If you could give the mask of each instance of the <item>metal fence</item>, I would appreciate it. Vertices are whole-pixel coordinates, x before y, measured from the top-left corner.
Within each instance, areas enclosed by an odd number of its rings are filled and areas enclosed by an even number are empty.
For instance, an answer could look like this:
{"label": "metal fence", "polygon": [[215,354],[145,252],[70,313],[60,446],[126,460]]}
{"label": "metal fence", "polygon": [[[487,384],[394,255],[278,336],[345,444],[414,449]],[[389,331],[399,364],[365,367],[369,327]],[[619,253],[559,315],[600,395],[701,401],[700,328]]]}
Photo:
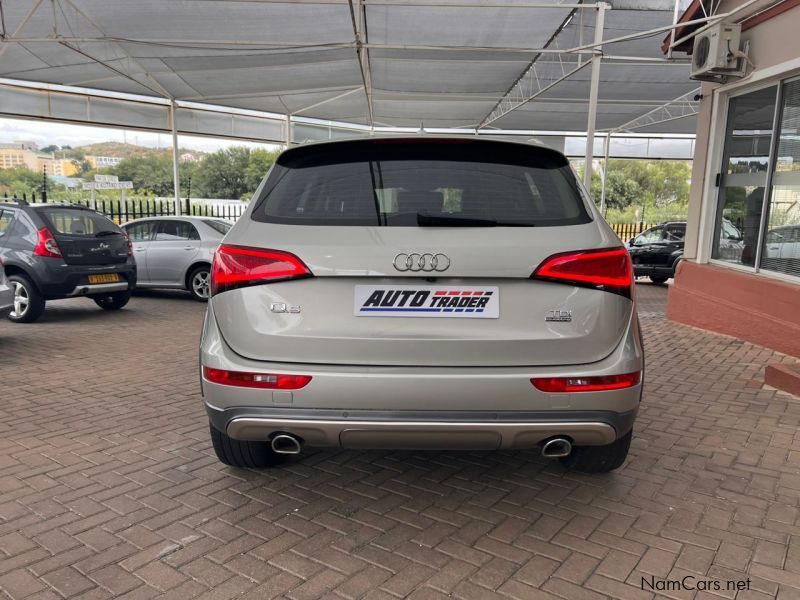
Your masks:
{"label": "metal fence", "polygon": [[[158,199],[132,199],[95,199],[82,199],[69,201],[69,203],[88,207],[104,214],[119,224],[138,218],[175,215],[175,206],[173,200]],[[211,204],[204,202],[197,202],[187,198],[181,202],[181,211],[183,215],[189,215],[223,219],[235,221],[243,214],[247,204]],[[22,199],[33,203],[38,202],[34,193],[29,200],[24,194]],[[4,194],[4,199],[12,201],[17,199]],[[61,201],[54,201],[55,205]]]}
{"label": "metal fence", "polygon": [[620,238],[621,240],[625,242],[653,226],[653,224],[639,223],[609,223],[611,227]]}

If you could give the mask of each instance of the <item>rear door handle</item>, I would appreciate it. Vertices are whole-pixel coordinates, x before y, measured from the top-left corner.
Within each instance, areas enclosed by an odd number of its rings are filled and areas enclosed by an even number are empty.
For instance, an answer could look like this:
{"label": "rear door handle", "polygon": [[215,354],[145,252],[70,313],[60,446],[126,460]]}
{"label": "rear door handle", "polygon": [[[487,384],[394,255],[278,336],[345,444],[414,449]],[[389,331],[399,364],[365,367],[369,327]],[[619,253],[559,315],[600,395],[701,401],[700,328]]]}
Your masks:
{"label": "rear door handle", "polygon": [[146,248],[135,248],[135,252],[142,252],[146,251]]}
{"label": "rear door handle", "polygon": [[196,248],[193,246],[184,246],[184,250],[191,251],[189,250],[193,250]]}

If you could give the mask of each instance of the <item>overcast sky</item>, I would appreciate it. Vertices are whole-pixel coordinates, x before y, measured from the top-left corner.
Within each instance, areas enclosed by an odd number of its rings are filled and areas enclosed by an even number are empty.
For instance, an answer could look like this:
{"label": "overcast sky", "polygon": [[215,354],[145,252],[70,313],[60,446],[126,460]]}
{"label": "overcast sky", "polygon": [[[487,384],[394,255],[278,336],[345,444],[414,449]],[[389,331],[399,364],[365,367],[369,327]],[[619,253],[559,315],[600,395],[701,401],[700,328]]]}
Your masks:
{"label": "overcast sky", "polygon": [[[171,146],[171,135],[118,129],[83,126],[41,121],[32,121],[12,119],[0,119],[0,144],[19,140],[34,141],[40,148],[53,144],[60,146],[66,145],[77,146],[107,141],[124,142],[155,148],[159,147],[164,148]],[[253,148],[261,147],[271,149],[277,146],[235,140],[190,136],[180,136],[179,141],[181,147],[210,152],[229,146],[247,146]]]}

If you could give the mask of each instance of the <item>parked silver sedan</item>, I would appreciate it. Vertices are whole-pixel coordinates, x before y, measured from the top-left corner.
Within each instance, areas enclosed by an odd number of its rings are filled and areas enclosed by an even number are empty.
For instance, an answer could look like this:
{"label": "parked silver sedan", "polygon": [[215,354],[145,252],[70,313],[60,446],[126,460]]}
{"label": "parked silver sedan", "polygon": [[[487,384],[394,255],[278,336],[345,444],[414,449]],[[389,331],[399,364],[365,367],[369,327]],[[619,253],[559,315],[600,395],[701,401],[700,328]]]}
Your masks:
{"label": "parked silver sedan", "polygon": [[227,232],[233,226],[230,222],[215,218],[183,216],[179,217],[157,217],[134,220],[121,225],[132,242],[138,269],[137,288],[160,288],[187,289],[197,301],[208,301],[210,267],[214,253]]}
{"label": "parked silver sedan", "polygon": [[11,284],[6,278],[2,261],[0,261],[0,317],[3,317],[9,313],[14,307],[15,295]]}

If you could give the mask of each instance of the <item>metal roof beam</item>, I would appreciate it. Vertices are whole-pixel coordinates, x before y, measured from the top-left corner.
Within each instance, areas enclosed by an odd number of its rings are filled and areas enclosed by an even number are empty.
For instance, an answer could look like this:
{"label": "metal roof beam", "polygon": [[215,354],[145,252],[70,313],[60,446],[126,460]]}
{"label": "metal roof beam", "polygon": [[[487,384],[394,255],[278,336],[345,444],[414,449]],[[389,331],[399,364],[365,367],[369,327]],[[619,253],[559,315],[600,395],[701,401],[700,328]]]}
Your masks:
{"label": "metal roof beam", "polygon": [[[537,72],[536,63],[543,54],[539,53],[534,56],[519,76],[514,82],[501,99],[478,125],[478,129],[523,105],[554,85],[565,79],[570,75],[580,69],[581,65],[567,74],[559,53],[558,59],[561,69],[561,76],[552,84],[542,89]],[[549,48],[556,40],[558,36],[570,22],[578,9],[574,7],[546,42],[543,48]],[[527,77],[532,84],[535,79],[537,89],[533,93],[533,85],[529,86],[531,91],[526,95],[523,91],[524,86],[523,82]],[[512,95],[516,95],[513,101]]]}
{"label": "metal roof beam", "polygon": [[627,132],[636,129],[692,116],[696,114],[699,101],[693,99],[702,90],[699,87],[678,97],[673,100],[619,126],[610,130],[609,133]]}

